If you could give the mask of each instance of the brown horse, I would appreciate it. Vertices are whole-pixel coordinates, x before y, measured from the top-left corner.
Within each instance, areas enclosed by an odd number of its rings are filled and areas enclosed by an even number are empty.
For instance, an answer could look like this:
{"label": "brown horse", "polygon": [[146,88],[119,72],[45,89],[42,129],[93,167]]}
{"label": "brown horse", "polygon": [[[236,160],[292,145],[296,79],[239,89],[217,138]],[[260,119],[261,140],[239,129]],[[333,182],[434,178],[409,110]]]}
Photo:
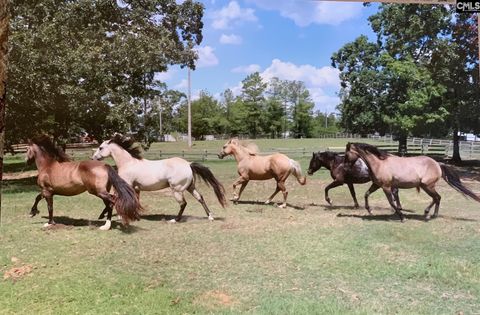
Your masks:
{"label": "brown horse", "polygon": [[[285,186],[285,181],[292,172],[302,186],[306,184],[306,177],[302,176],[302,172],[299,163],[289,158],[285,155],[280,153],[264,156],[260,156],[254,151],[245,146],[241,145],[237,138],[232,138],[223,147],[218,156],[221,159],[228,155],[233,155],[237,162],[237,171],[240,176],[233,184],[234,195],[232,201],[238,201],[244,189],[250,180],[266,180],[274,178],[277,183],[276,190],[267,200],[264,204],[269,204],[276,194],[281,190],[285,201],[278,207],[285,208],[288,193]],[[241,185],[238,196],[235,191],[237,185]]]}
{"label": "brown horse", "polygon": [[[323,166],[330,171],[330,175],[334,181],[325,187],[325,199],[331,206],[331,200],[329,197],[328,193],[330,189],[340,186],[346,183],[349,188],[355,207],[358,208],[359,206],[353,184],[363,184],[371,181],[369,169],[363,160],[359,159],[354,163],[352,167],[348,167],[344,162],[344,156],[330,151],[321,152],[313,153],[307,172],[308,175],[312,175]],[[370,215],[372,213],[368,203],[369,190],[378,189],[377,185],[374,182],[365,195],[365,206]],[[401,207],[398,195],[398,189],[394,188],[393,191],[397,203],[397,207],[401,209]]]}
{"label": "brown horse", "polygon": [[[57,195],[70,196],[77,195],[86,191],[102,199],[105,205],[105,209],[107,212],[107,219],[105,224],[100,229],[107,230],[111,227],[112,207],[114,204],[118,213],[122,218],[126,225],[132,220],[138,220],[141,207],[133,189],[123,180],[118,175],[111,166],[99,161],[88,161],[74,162],[60,149],[54,146],[49,137],[44,135],[31,140],[27,150],[27,162],[31,163],[35,162],[38,170],[38,177],[37,182],[41,189],[41,193],[36,198],[30,213],[32,217],[39,213],[37,206],[42,198],[46,198],[49,215],[49,221],[43,226],[47,227],[54,224],[53,215],[53,196]],[[109,191],[112,185],[116,192],[116,196],[111,195]]]}
{"label": "brown horse", "polygon": [[480,197],[464,186],[463,185],[457,173],[443,163],[439,163],[427,156],[405,157],[394,156],[371,145],[360,143],[348,143],[346,147],[345,161],[351,165],[359,158],[365,161],[371,171],[372,181],[382,188],[390,204],[400,218],[403,223],[404,215],[394,203],[394,197],[392,194],[392,189],[397,188],[415,188],[419,191],[421,187],[433,200],[425,210],[425,220],[430,220],[429,210],[435,205],[434,217],[438,216],[439,207],[441,198],[435,188],[438,181],[442,178],[452,187],[459,192],[479,202],[480,202]]}

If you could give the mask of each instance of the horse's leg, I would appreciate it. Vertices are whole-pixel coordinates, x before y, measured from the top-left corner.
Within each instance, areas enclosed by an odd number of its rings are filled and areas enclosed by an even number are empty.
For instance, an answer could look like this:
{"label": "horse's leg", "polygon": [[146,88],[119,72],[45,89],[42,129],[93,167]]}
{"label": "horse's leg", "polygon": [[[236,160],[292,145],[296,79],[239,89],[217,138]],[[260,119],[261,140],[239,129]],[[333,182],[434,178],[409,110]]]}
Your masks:
{"label": "horse's leg", "polygon": [[429,186],[422,185],[421,188],[432,198],[432,202],[429,205],[425,210],[425,220],[429,221],[430,217],[430,216],[429,212],[432,206],[435,205],[434,215],[433,216],[434,218],[438,216],[438,212],[440,203],[441,197],[435,189],[435,185]]}
{"label": "horse's leg", "polygon": [[191,185],[188,189],[189,192],[193,195],[196,200],[200,202],[204,209],[208,217],[208,220],[213,221],[214,219],[214,218],[205,201],[202,195]]}
{"label": "horse's leg", "polygon": [[274,192],[265,202],[265,204],[269,204],[271,201],[281,189],[280,188],[278,182],[277,183],[276,190]]}
{"label": "horse's leg", "polygon": [[399,217],[402,223],[403,222],[405,221],[405,218],[403,214],[397,207],[394,202],[394,198],[392,192],[392,188],[388,187],[383,187],[383,190],[391,206],[395,211],[395,212]]}
{"label": "horse's leg", "polygon": [[46,223],[45,222],[44,227],[48,227],[54,225],[55,223],[53,219],[53,195],[49,193],[50,194],[45,195],[44,193],[45,200],[46,199],[48,210],[49,215],[49,219],[48,223]]}
{"label": "horse's leg", "polygon": [[99,193],[98,195],[103,201],[105,205],[105,209],[103,210],[102,214],[106,213],[107,214],[107,218],[105,224],[98,229],[103,230],[109,230],[111,227],[112,212],[113,204],[114,203],[112,195],[107,192],[103,192],[105,193]]}
{"label": "horse's leg", "polygon": [[[233,183],[233,198],[230,200],[235,202],[239,200],[240,196],[248,182],[248,179],[246,179],[241,176]],[[236,186],[239,186],[237,185],[242,185],[239,191],[239,193],[237,196],[236,191]]]}
{"label": "horse's leg", "polygon": [[347,183],[349,189],[352,197],[354,201],[354,206],[355,208],[359,208],[359,205],[357,200],[356,195],[353,184],[351,183]]}
{"label": "horse's leg", "polygon": [[377,184],[373,183],[372,184],[365,194],[364,199],[365,197],[365,207],[369,214],[371,215],[372,213],[368,202],[368,198],[370,194],[374,192],[380,188]]}
{"label": "horse's leg", "polygon": [[401,210],[403,209],[400,202],[399,195],[399,189],[397,188],[392,188],[392,193],[394,196],[396,204],[398,209]]}
{"label": "horse's leg", "polygon": [[279,187],[283,194],[284,200],[283,204],[282,204],[277,207],[282,208],[286,208],[287,204],[287,199],[288,193],[285,186],[285,181],[281,181],[277,182],[277,184],[278,188]]}
{"label": "horse's leg", "polygon": [[333,182],[326,186],[325,191],[325,199],[329,205],[331,205],[331,201],[328,195],[328,191],[333,188],[343,185],[343,182],[342,182],[335,180]]}
{"label": "horse's leg", "polygon": [[40,202],[43,197],[42,193],[38,194],[31,209],[30,213],[30,217],[34,217],[35,215],[39,213],[38,207],[37,207],[39,202]]}
{"label": "horse's leg", "polygon": [[178,222],[181,220],[184,210],[187,204],[187,203],[184,197],[183,192],[175,191],[173,191],[173,195],[177,202],[179,203],[180,207],[179,213],[178,213],[176,218],[169,221],[173,223]]}

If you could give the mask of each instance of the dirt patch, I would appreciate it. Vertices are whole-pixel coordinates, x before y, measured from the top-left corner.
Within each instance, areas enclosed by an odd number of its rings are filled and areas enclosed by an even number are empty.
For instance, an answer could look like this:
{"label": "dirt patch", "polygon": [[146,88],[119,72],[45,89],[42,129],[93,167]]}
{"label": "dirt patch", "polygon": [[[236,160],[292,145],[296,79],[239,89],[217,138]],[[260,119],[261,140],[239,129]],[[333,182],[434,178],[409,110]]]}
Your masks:
{"label": "dirt patch", "polygon": [[215,290],[213,291],[208,291],[201,295],[195,298],[194,303],[195,304],[203,306],[209,309],[212,309],[222,307],[229,307],[235,304],[233,297],[222,291]]}
{"label": "dirt patch", "polygon": [[48,227],[43,227],[44,230],[49,231],[53,231],[67,229],[73,229],[73,226],[69,225],[62,224],[60,223],[55,223],[57,224],[46,226]]}
{"label": "dirt patch", "polygon": [[28,274],[34,269],[31,265],[22,265],[24,266],[14,267],[4,273],[3,280],[11,279],[12,281],[16,281]]}

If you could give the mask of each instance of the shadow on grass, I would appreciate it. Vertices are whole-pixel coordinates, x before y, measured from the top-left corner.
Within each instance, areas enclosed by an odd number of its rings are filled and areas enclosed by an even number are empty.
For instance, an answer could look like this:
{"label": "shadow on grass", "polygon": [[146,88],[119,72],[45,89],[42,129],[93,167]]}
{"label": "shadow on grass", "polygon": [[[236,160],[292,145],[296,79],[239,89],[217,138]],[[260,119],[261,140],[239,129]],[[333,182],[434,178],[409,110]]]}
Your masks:
{"label": "shadow on grass", "polygon": [[[142,215],[141,218],[142,219],[150,221],[168,221],[172,220],[176,218],[176,215],[153,214],[152,214],[148,215]],[[181,221],[176,223],[182,223],[192,221],[208,221],[208,218],[205,216],[200,217],[200,216],[183,215]],[[225,221],[225,217],[214,217],[216,222],[217,221]]]}
{"label": "shadow on grass", "polygon": [[[344,206],[324,205],[315,205],[318,206],[323,206],[324,210],[328,211],[339,210],[346,210],[344,209],[353,210],[359,210],[359,211],[363,210],[367,211],[364,207]],[[382,208],[376,207],[371,211],[375,212],[375,210],[380,211],[391,211],[393,215],[394,212],[392,208]],[[413,210],[405,209],[400,210],[404,213],[406,212],[409,213],[415,213],[415,211]]]}
{"label": "shadow on grass", "polygon": [[[389,214],[369,215],[345,214],[339,213],[336,217],[348,217],[357,218],[368,221],[396,221],[400,222],[399,218],[395,213]],[[404,214],[407,220],[414,220],[426,222],[424,214]],[[465,218],[461,218],[446,216],[439,215],[438,218],[443,218],[443,219],[459,221],[475,222],[478,220]],[[434,220],[437,218],[433,218],[430,220]],[[403,209],[402,212],[406,212]]]}
{"label": "shadow on grass", "polygon": [[[64,226],[68,228],[69,227],[89,227],[93,229],[99,228],[100,226],[104,225],[105,221],[103,220],[96,220],[78,219],[65,216],[54,216],[54,220],[57,225],[59,224]],[[116,221],[111,221],[111,229],[118,229],[125,233],[129,233],[127,234],[138,232],[136,231],[142,230],[142,228],[135,226],[131,224],[126,226],[121,223]],[[42,216],[42,218],[48,220],[48,216]]]}
{"label": "shadow on grass", "polygon": [[[272,202],[268,204],[265,204],[265,202],[259,201],[250,201],[244,200],[246,201],[240,200],[235,202],[232,201],[233,205],[238,204],[257,205],[262,205],[266,206],[270,205],[275,206],[278,204],[276,202]],[[305,210],[305,207],[298,206],[287,203],[287,207],[289,207],[298,210]]]}

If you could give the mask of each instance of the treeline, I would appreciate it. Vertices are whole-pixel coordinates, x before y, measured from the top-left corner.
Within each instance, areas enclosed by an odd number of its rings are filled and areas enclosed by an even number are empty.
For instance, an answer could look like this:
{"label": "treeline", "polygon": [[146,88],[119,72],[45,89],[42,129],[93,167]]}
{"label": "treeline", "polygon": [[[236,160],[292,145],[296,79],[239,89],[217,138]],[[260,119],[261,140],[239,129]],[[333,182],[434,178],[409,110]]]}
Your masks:
{"label": "treeline", "polygon": [[[281,80],[276,77],[266,82],[262,79],[260,73],[256,72],[247,76],[242,82],[241,93],[236,97],[230,88],[223,92],[220,101],[205,92],[201,92],[198,99],[192,102],[192,135],[199,140],[205,135],[213,134],[236,135],[247,135],[252,138],[263,137],[273,138],[292,137],[297,138],[318,136],[327,133],[334,133],[338,131],[336,118],[333,113],[327,114],[314,110],[314,104],[307,89],[302,81]],[[178,108],[177,116],[170,117],[171,121],[177,121],[176,125],[166,129],[167,132],[176,130],[181,131],[187,131],[187,105],[184,101]]]}
{"label": "treeline", "polygon": [[341,114],[341,126],[348,132],[364,134],[376,132],[395,134],[399,140],[399,150],[405,151],[407,136],[445,137],[449,135],[453,137],[455,147],[454,160],[460,160],[457,131],[480,133],[480,91],[478,49],[478,28],[475,14],[456,14],[454,6],[411,5],[381,4],[378,12],[369,18],[372,27],[377,36],[377,41],[371,43],[366,36],[361,36],[352,42],[345,45],[332,56],[332,65],[340,70],[341,88],[341,103],[338,108]]}

